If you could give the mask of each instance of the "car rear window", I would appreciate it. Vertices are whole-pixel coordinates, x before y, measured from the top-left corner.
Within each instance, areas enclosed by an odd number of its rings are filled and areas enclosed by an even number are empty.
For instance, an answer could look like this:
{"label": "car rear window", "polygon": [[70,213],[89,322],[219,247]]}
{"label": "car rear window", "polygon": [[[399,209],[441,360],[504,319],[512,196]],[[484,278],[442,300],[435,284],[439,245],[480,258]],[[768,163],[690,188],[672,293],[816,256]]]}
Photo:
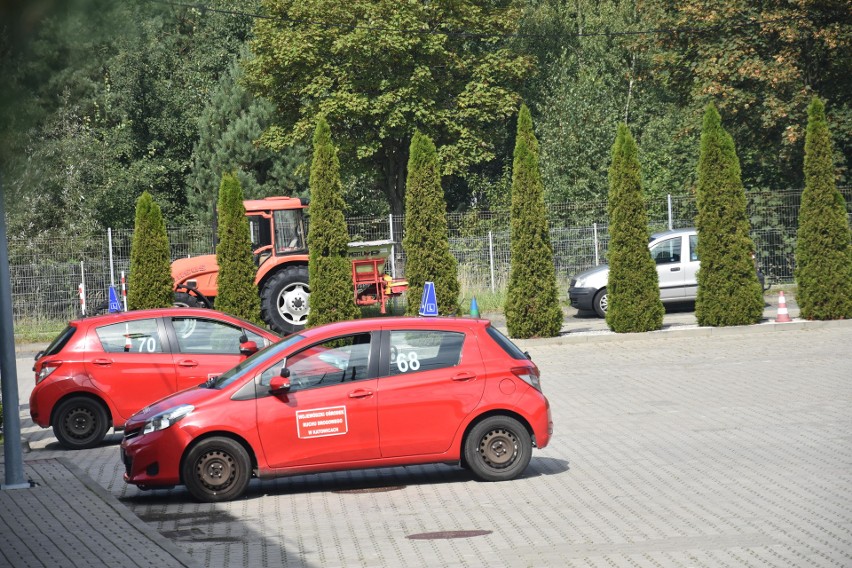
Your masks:
{"label": "car rear window", "polygon": [[69,325],[52,341],[42,355],[45,356],[49,356],[54,355],[62,350],[77,330],[76,326]]}
{"label": "car rear window", "polygon": [[490,337],[512,358],[518,360],[529,360],[529,357],[523,352],[509,339],[498,330],[492,326],[488,326],[487,331]]}

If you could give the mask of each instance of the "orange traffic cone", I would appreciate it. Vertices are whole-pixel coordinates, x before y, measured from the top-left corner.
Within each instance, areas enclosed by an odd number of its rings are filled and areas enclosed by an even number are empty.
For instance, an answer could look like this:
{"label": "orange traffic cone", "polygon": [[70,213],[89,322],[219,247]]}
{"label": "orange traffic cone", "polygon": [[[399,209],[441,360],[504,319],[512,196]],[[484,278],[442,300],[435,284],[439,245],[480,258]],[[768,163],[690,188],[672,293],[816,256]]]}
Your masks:
{"label": "orange traffic cone", "polygon": [[780,290],[779,294],[778,303],[777,316],[775,320],[776,323],[786,323],[792,321],[788,313],[784,292]]}

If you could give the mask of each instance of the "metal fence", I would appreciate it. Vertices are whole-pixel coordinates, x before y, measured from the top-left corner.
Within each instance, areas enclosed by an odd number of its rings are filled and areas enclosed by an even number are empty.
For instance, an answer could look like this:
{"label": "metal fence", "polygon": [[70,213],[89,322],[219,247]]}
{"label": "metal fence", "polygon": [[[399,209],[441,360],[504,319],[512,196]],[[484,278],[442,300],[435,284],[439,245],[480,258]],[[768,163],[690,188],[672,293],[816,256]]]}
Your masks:
{"label": "metal fence", "polygon": [[[132,230],[119,230],[91,235],[62,235],[50,238],[10,239],[9,246],[14,321],[69,320],[79,315],[78,285],[85,280],[88,307],[96,309],[107,301],[110,282],[118,285],[119,273],[128,271]],[[474,211],[467,213],[452,213],[447,216],[450,247],[459,264],[459,277],[463,291],[503,290],[506,286],[510,265],[509,211]],[[759,265],[772,284],[793,282],[795,244],[801,191],[800,190],[748,194],[748,209]],[[606,202],[548,204],[551,237],[557,274],[563,287],[571,275],[605,261],[608,242]],[[355,217],[347,219],[351,240],[391,240],[395,243],[393,265],[397,276],[405,274],[405,252],[402,246],[403,216]],[[650,231],[693,226],[696,212],[695,200],[687,196],[650,201],[648,205]],[[173,259],[214,252],[214,237],[211,227],[175,227],[168,230]],[[842,188],[848,212],[852,217],[852,188]]]}

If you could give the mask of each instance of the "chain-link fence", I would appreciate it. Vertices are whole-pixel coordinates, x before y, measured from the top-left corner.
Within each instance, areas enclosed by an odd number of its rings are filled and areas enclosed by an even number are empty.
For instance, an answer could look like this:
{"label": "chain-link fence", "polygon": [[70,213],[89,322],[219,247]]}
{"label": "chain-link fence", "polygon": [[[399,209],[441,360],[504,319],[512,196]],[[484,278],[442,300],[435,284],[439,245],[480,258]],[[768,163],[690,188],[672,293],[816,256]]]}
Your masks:
{"label": "chain-link fence", "polygon": [[[59,235],[51,238],[11,239],[9,245],[14,321],[69,320],[80,314],[78,285],[85,281],[89,314],[103,307],[108,299],[108,287],[112,281],[118,286],[121,272],[128,271],[132,230],[121,230],[92,235]],[[467,213],[452,213],[447,216],[450,247],[459,264],[459,277],[465,289],[498,291],[505,288],[510,266],[509,211],[474,211]],[[609,239],[605,202],[548,204],[551,237],[557,274],[562,285],[575,273],[605,262]],[[771,284],[793,282],[795,244],[801,191],[749,194],[748,210],[758,262]],[[359,241],[392,240],[394,253],[393,265],[397,278],[405,274],[405,254],[402,246],[403,216],[348,218],[350,239]],[[694,198],[679,197],[652,201],[647,204],[651,231],[693,226],[696,210]],[[214,235],[210,226],[169,228],[169,239],[173,258],[214,253]],[[842,188],[848,211],[852,217],[852,188]]]}

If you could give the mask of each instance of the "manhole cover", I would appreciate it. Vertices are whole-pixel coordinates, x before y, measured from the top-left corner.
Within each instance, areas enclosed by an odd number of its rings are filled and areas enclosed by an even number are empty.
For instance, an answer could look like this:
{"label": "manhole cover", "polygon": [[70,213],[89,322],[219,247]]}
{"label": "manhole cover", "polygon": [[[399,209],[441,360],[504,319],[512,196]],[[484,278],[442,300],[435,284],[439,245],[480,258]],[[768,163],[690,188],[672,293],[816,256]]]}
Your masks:
{"label": "manhole cover", "polygon": [[467,538],[487,535],[493,532],[489,530],[459,530],[455,531],[442,531],[416,534],[407,536],[406,538],[416,540],[452,539],[461,538]]}
{"label": "manhole cover", "polygon": [[351,489],[339,490],[335,490],[331,493],[342,494],[358,494],[377,493],[393,491],[404,489],[407,486],[402,485],[398,486],[392,486],[374,487]]}

